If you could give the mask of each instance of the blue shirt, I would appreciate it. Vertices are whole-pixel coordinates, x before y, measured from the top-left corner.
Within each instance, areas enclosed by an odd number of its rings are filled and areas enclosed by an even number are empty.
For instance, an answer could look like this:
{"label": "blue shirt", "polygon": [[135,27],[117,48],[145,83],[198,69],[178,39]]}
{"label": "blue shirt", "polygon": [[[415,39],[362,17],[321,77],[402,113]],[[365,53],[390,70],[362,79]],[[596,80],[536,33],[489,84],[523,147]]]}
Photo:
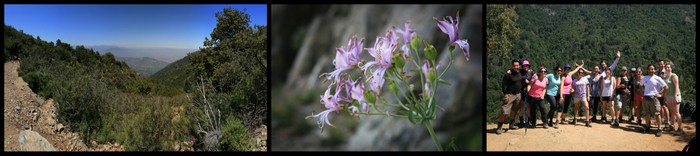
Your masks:
{"label": "blue shirt", "polygon": [[552,96],[557,96],[558,94],[559,87],[561,83],[561,79],[560,76],[556,76],[552,74],[547,74],[546,77],[547,78],[549,82],[547,87],[546,90],[546,94]]}

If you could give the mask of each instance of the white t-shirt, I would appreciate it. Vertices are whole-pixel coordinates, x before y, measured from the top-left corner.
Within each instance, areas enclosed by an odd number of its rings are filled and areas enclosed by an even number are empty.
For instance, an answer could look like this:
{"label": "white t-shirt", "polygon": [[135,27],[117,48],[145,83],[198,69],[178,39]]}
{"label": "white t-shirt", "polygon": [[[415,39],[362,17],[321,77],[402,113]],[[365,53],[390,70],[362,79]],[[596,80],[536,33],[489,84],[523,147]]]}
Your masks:
{"label": "white t-shirt", "polygon": [[602,92],[602,97],[608,97],[612,96],[612,92],[614,87],[613,86],[612,80],[616,79],[613,77],[609,78],[611,79],[603,79],[603,85],[601,86]]}
{"label": "white t-shirt", "polygon": [[660,93],[661,89],[667,85],[661,77],[655,75],[650,77],[649,75],[643,77],[644,91],[644,96],[656,96],[656,94]]}

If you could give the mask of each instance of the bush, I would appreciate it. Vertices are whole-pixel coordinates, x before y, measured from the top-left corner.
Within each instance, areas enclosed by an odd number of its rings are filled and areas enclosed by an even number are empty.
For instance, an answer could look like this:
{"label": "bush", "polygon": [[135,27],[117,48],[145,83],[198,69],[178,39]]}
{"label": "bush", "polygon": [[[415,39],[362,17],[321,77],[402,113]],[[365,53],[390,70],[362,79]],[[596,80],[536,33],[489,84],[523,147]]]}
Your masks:
{"label": "bush", "polygon": [[693,115],[693,114],[696,110],[696,103],[693,101],[683,101],[681,105],[680,112],[681,115],[687,117]]}
{"label": "bush", "polygon": [[69,89],[62,93],[60,98],[57,98],[59,104],[58,111],[58,116],[60,121],[73,125],[79,125],[79,129],[82,136],[89,139],[93,137],[89,135],[98,131],[101,126],[100,104],[102,104],[106,101],[106,97],[104,97],[105,92],[105,87],[98,82],[93,82],[92,80],[84,78],[80,78],[73,81],[68,87]]}
{"label": "bush", "polygon": [[35,72],[30,72],[26,74],[23,78],[27,83],[32,90],[34,92],[39,93],[39,95],[46,97],[44,90],[49,81],[49,76],[46,74],[42,72],[38,71],[33,71]]}
{"label": "bush", "polygon": [[222,135],[219,146],[219,150],[224,151],[249,151],[253,150],[253,146],[252,136],[247,130],[243,124],[240,120],[234,117],[229,115],[226,120],[226,123],[222,126],[221,131]]}

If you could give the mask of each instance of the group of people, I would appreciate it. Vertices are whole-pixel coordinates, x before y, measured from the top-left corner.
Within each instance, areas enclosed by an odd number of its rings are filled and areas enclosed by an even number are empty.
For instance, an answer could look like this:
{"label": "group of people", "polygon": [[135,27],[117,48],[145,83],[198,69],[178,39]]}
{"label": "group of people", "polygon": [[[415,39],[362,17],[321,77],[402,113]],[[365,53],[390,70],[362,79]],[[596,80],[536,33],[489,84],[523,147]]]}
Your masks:
{"label": "group of people", "polygon": [[[515,118],[519,116],[521,126],[536,127],[537,123],[536,117],[538,110],[542,123],[542,127],[546,129],[550,127],[559,128],[559,124],[567,124],[577,125],[579,106],[583,106],[585,119],[584,126],[591,127],[591,122],[608,123],[617,128],[622,118],[623,103],[631,108],[627,123],[641,125],[643,116],[645,123],[641,131],[646,133],[651,132],[651,117],[655,118],[658,129],[654,135],[661,137],[663,131],[675,131],[674,135],[683,135],[682,120],[679,110],[682,99],[679,84],[679,76],[673,72],[674,64],[670,62],[660,61],[658,67],[651,63],[645,68],[647,72],[643,75],[644,67],[631,67],[632,75],[628,74],[627,67],[623,66],[619,75],[613,77],[613,72],[619,61],[621,55],[618,50],[614,61],[609,68],[604,60],[600,61],[600,66],[594,66],[592,71],[585,69],[583,60],[580,65],[575,62],[573,71],[569,63],[563,67],[557,66],[553,68],[554,72],[548,73],[546,66],[541,66],[533,70],[529,61],[516,59],[512,61],[512,69],[507,71],[502,80],[502,88],[504,95],[496,133],[501,135],[504,131],[503,127],[506,117],[510,117],[508,129],[512,130],[520,128],[515,123]],[[574,117],[572,121],[566,123],[567,115],[572,100],[574,104]],[[596,118],[598,107],[602,102],[601,121]],[[590,113],[589,103],[594,107]],[[610,122],[605,114],[609,112]],[[545,103],[550,105],[548,112]],[[523,120],[525,115],[528,121]],[[674,128],[677,123],[678,129]]]}

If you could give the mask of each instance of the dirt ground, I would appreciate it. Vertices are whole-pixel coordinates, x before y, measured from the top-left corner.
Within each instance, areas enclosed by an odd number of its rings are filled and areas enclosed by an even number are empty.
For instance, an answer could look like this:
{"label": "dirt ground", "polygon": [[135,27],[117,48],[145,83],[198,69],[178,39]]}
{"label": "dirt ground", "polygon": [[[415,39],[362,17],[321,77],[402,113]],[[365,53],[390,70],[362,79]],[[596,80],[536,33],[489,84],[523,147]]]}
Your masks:
{"label": "dirt ground", "polygon": [[64,125],[58,122],[56,118],[54,103],[52,99],[46,100],[32,92],[27,83],[19,76],[17,71],[20,64],[17,60],[4,63],[4,151],[19,151],[20,144],[18,139],[20,131],[25,130],[31,130],[36,132],[45,138],[55,148],[60,151],[123,151],[123,147],[117,143],[98,144],[94,143],[92,147],[87,147],[80,137],[77,133],[67,131]]}
{"label": "dirt ground", "polygon": [[[586,127],[583,122],[578,122],[577,125],[565,124],[560,124],[558,129],[551,127],[548,129],[544,129],[539,120],[536,128],[528,128],[527,133],[524,128],[513,130],[506,130],[506,132],[500,135],[496,135],[497,124],[488,124],[486,128],[487,132],[486,140],[487,144],[487,151],[681,151],[687,145],[688,141],[696,135],[696,123],[689,120],[684,120],[683,128],[686,133],[685,136],[675,136],[671,131],[665,131],[661,137],[657,137],[652,133],[641,133],[642,127],[635,124],[620,123],[620,127],[612,127],[608,124],[592,123],[592,127]],[[656,126],[652,124],[652,131],[656,132]],[[508,127],[504,124],[504,130]],[[572,121],[570,117],[568,121]]]}

